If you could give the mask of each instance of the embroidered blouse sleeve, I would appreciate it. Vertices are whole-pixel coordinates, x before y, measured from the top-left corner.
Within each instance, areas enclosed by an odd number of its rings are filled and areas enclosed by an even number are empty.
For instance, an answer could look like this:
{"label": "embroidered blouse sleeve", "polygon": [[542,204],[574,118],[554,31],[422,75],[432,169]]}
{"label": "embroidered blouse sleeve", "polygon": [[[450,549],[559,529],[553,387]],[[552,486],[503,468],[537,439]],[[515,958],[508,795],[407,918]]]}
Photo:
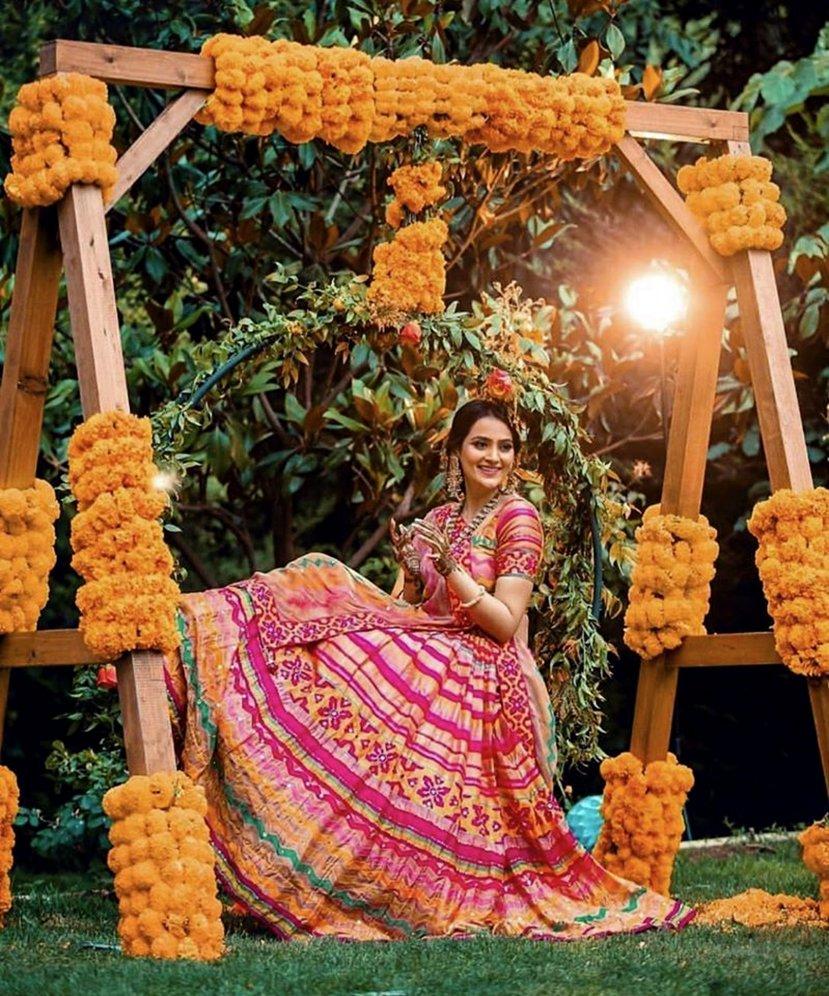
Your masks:
{"label": "embroidered blouse sleeve", "polygon": [[543,533],[539,513],[530,503],[521,501],[510,504],[500,515],[496,529],[497,550],[495,560],[496,576],[520,576],[534,581],[541,561],[543,550]]}

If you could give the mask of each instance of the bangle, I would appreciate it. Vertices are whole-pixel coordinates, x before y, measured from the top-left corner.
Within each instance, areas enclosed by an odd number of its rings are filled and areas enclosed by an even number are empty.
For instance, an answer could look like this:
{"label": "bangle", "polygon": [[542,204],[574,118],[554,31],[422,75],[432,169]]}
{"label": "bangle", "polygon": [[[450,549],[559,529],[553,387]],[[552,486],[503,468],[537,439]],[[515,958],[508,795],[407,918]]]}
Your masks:
{"label": "bangle", "polygon": [[487,592],[483,585],[478,584],[478,593],[470,600],[466,602],[460,602],[460,607],[466,609],[473,607],[482,599]]}

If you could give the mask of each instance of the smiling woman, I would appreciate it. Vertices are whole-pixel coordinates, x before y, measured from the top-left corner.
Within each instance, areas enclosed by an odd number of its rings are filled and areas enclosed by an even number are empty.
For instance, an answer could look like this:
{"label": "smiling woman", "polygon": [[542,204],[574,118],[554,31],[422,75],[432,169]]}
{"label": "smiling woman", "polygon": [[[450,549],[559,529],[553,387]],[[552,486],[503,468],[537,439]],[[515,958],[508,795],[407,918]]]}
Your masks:
{"label": "smiling woman", "polygon": [[693,919],[695,909],[615,875],[597,863],[572,834],[552,791],[556,769],[555,724],[549,696],[520,628],[541,561],[543,538],[539,512],[509,485],[522,442],[503,405],[481,398],[456,411],[447,441],[447,489],[454,496],[409,529],[392,526],[393,543],[406,580],[403,599],[393,598],[333,557],[312,553],[270,572],[222,589],[184,596],[181,650],[167,660],[168,684],[178,711],[182,767],[205,789],[220,878],[233,899],[282,937],[330,936],[357,941],[442,936],[467,937],[482,932],[549,940],[568,940],[660,928],[680,929]]}

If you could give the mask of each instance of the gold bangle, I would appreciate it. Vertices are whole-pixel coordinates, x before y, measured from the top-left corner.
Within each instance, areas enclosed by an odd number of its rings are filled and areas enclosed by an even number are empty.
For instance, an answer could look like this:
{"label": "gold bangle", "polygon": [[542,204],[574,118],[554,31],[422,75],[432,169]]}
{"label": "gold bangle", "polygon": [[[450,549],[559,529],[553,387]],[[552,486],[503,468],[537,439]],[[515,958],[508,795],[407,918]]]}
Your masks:
{"label": "gold bangle", "polygon": [[482,599],[487,592],[483,585],[478,584],[478,593],[468,602],[460,602],[460,607],[466,609],[473,607]]}

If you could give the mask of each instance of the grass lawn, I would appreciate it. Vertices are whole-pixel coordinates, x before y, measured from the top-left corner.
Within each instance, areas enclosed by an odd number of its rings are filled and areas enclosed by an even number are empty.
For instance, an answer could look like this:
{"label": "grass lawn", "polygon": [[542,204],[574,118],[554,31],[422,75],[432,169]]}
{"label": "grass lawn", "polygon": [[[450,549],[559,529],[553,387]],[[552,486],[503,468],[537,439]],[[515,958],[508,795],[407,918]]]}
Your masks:
{"label": "grass lawn", "polygon": [[[218,964],[168,963],[123,958],[114,947],[117,911],[108,874],[36,876],[19,871],[14,877],[15,902],[0,941],[0,994],[70,994],[74,996],[152,994],[192,996],[207,994],[361,994],[365,996],[531,994],[748,994],[829,994],[829,932],[806,927],[775,931],[734,926],[724,929],[691,925],[679,934],[657,931],[582,942],[553,943],[479,937],[474,940],[353,944],[324,940],[301,944],[280,943],[267,934],[229,927],[227,956]],[[751,887],[815,898],[817,881],[801,864],[795,842],[763,846],[733,845],[714,858],[686,851],[679,854],[672,892],[691,904],[730,895]]]}

